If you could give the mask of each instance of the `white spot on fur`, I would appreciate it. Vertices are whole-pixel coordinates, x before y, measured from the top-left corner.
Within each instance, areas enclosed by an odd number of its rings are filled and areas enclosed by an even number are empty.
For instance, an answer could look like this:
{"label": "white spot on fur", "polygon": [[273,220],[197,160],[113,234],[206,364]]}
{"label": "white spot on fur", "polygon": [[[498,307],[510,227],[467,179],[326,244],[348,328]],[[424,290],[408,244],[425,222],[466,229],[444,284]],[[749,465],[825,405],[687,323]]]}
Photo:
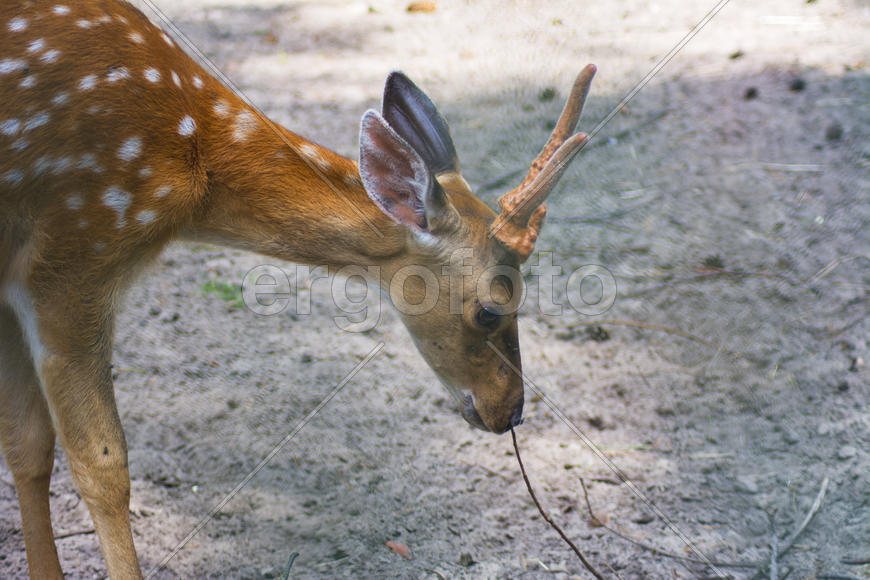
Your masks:
{"label": "white spot on fur", "polygon": [[121,67],[116,69],[112,70],[107,74],[106,78],[108,82],[113,83],[131,78],[131,76],[127,68]]}
{"label": "white spot on fur", "polygon": [[155,83],[159,82],[161,78],[161,74],[157,69],[151,68],[147,68],[144,72],[144,78],[150,82]]}
{"label": "white spot on fur", "polygon": [[62,52],[58,50],[53,49],[46,51],[42,56],[41,54],[40,60],[45,63],[53,63],[57,61],[61,53]]}
{"label": "white spot on fur", "polygon": [[8,25],[8,29],[13,32],[19,32],[24,30],[28,27],[28,23],[27,19],[20,17],[16,17],[9,21]]}
{"label": "white spot on fur", "polygon": [[98,18],[97,22],[101,24],[106,24],[110,22],[111,22],[111,18],[108,14],[104,14]]}
{"label": "white spot on fur", "polygon": [[157,212],[153,210],[144,210],[137,213],[136,220],[141,224],[146,224],[154,221],[157,216]]}
{"label": "white spot on fur", "polygon": [[28,147],[29,143],[25,138],[18,138],[11,146],[11,148],[16,151],[21,151]]}
{"label": "white spot on fur", "polygon": [[60,106],[68,102],[69,96],[67,92],[60,92],[52,98],[52,104],[56,106]]}
{"label": "white spot on fur", "polygon": [[146,167],[141,168],[138,172],[139,177],[144,179],[145,178],[149,177],[152,175],[153,171],[150,167],[146,166]]}
{"label": "white spot on fur", "polygon": [[179,124],[178,129],[179,135],[184,136],[190,136],[195,132],[196,128],[196,124],[192,117],[188,115],[183,118]]}
{"label": "white spot on fur", "polygon": [[142,44],[146,41],[145,40],[141,33],[137,32],[134,31],[129,34],[128,37],[131,41],[137,44]]}
{"label": "white spot on fur", "polygon": [[72,157],[66,156],[58,158],[53,158],[49,156],[42,156],[34,161],[32,169],[35,175],[40,175],[49,172],[55,175],[62,173],[71,167],[73,162]]}
{"label": "white spot on fur", "polygon": [[119,22],[125,25],[129,24],[129,23],[128,19],[123,16],[119,15],[115,15],[115,19]]}
{"label": "white spot on fur", "polygon": [[30,53],[34,53],[42,51],[44,48],[45,44],[44,40],[40,38],[32,41],[28,44],[27,51]]}
{"label": "white spot on fur", "polygon": [[56,5],[52,10],[54,14],[59,15],[66,15],[70,13],[70,9],[66,6],[64,5]]}
{"label": "white spot on fur", "polygon": [[92,90],[96,86],[97,80],[97,75],[89,74],[84,77],[79,81],[77,86],[79,90],[84,91]]}
{"label": "white spot on fur", "polygon": [[93,25],[94,24],[90,21],[85,19],[81,19],[76,22],[76,24],[79,28],[86,29],[90,29]]}
{"label": "white spot on fur", "polygon": [[84,200],[80,193],[74,193],[66,198],[66,207],[71,210],[76,211],[81,209],[84,205]]}
{"label": "white spot on fur", "polygon": [[22,70],[26,70],[27,66],[25,61],[20,59],[11,59],[7,58],[7,59],[0,60],[0,75],[8,74]]}
{"label": "white spot on fur", "polygon": [[49,114],[45,112],[42,112],[37,114],[30,118],[24,123],[23,130],[25,132],[35,129],[44,125],[48,122],[50,118]]}
{"label": "white spot on fur", "polygon": [[19,84],[19,88],[29,88],[33,87],[36,83],[36,75],[29,75],[23,79]]}
{"label": "white spot on fur", "polygon": [[242,110],[236,117],[233,127],[233,138],[237,141],[241,142],[246,140],[250,132],[257,128],[257,120],[254,114],[248,110]]}
{"label": "white spot on fur", "polygon": [[16,169],[14,169],[7,172],[4,176],[4,181],[8,183],[13,185],[17,185],[23,182],[24,176],[23,172]]}
{"label": "white spot on fur", "polygon": [[305,143],[300,146],[299,149],[300,153],[306,157],[312,162],[319,166],[322,169],[328,169],[330,165],[328,161],[324,158],[315,146]]}
{"label": "white spot on fur", "polygon": [[89,170],[97,173],[101,173],[105,170],[99,164],[96,155],[92,153],[84,153],[79,158],[79,160],[76,164],[76,168],[84,170]]}
{"label": "white spot on fur", "polygon": [[175,45],[173,41],[165,32],[161,32],[161,36],[163,39],[170,47],[174,47]]}
{"label": "white spot on fur", "polygon": [[17,134],[21,126],[21,122],[17,119],[9,119],[4,121],[0,122],[0,133],[5,135],[10,136]]}
{"label": "white spot on fur", "polygon": [[162,198],[167,196],[171,192],[172,188],[170,185],[163,185],[154,192],[154,196],[157,198]]}
{"label": "white spot on fur", "polygon": [[78,227],[81,229],[85,229],[88,225],[88,221],[86,219],[82,218],[81,218],[78,223]]}
{"label": "white spot on fur", "polygon": [[134,160],[141,154],[142,148],[142,139],[139,137],[131,137],[123,142],[123,143],[118,150],[117,155],[121,160],[128,162]]}
{"label": "white spot on fur", "polygon": [[228,103],[223,100],[219,100],[214,104],[213,109],[216,115],[222,118],[227,118],[230,114],[230,107]]}
{"label": "white spot on fur", "polygon": [[132,197],[131,193],[121,189],[116,186],[111,186],[102,193],[102,200],[104,205],[115,211],[118,217],[117,224],[117,228],[122,228],[126,223],[125,214],[132,201]]}
{"label": "white spot on fur", "polygon": [[203,87],[203,83],[202,79],[198,76],[193,76],[192,78],[192,82],[193,86],[197,89],[202,89]]}
{"label": "white spot on fur", "polygon": [[176,86],[180,88],[181,86],[181,81],[178,75],[175,71],[171,71],[171,77],[173,82]]}

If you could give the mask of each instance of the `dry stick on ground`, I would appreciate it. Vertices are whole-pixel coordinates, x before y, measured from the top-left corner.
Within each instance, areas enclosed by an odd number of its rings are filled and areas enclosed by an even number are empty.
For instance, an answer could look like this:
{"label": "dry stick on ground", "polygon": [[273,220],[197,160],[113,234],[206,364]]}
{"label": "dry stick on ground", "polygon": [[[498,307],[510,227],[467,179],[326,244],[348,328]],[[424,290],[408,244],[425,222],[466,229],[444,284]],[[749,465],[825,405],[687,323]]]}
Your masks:
{"label": "dry stick on ground", "polygon": [[[780,553],[784,555],[789,552],[815,515],[819,510],[826,493],[829,482],[827,475],[823,480],[819,491],[814,501],[804,519],[792,534],[785,546]],[[752,578],[760,578],[764,574],[767,567],[767,563],[763,563],[759,568]]]}
{"label": "dry stick on ground", "polygon": [[587,511],[591,520],[597,525],[617,536],[645,550],[664,557],[708,566],[711,564],[719,567],[742,568],[757,568],[762,562],[738,562],[706,561],[691,557],[670,553],[639,541],[609,526],[600,520],[593,512],[584,479],[579,477],[584,496]]}
{"label": "dry stick on ground", "polygon": [[557,531],[562,538],[571,548],[578,557],[585,568],[599,580],[604,580],[603,576],[589,563],[577,547],[567,536],[563,531],[549,516],[544,510],[537,499],[525,470],[518,447],[515,431],[511,427],[511,433],[514,449],[521,472],[528,491],[533,501],[539,512],[547,523]]}
{"label": "dry stick on ground", "polygon": [[53,537],[56,539],[61,539],[80,535],[84,535],[96,533],[94,528],[88,528],[84,529],[57,534]]}
{"label": "dry stick on ground", "polygon": [[674,328],[656,324],[637,321],[617,319],[606,319],[608,320],[584,321],[577,322],[567,326],[567,328],[575,328],[587,326],[616,325],[655,330],[664,332],[697,342],[712,349],[723,352],[734,359],[744,358],[745,355],[731,351],[719,345],[717,345],[705,339],[687,332]]}

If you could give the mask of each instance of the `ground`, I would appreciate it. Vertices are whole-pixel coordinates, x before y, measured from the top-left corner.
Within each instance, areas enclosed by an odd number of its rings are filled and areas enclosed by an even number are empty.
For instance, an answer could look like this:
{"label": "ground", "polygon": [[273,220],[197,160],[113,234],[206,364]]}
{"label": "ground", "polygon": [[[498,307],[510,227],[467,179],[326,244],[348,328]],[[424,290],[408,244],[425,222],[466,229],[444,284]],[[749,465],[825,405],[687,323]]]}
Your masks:
{"label": "ground", "polygon": [[[870,548],[870,210],[870,8],[862,0],[729,2],[596,134],[551,199],[549,220],[528,267],[549,256],[564,272],[555,281],[555,302],[565,305],[561,314],[545,314],[535,275],[519,320],[527,379],[526,423],[516,431],[529,475],[544,506],[606,578],[752,578],[752,568],[706,567],[643,550],[597,525],[586,512],[581,477],[598,518],[620,533],[670,553],[730,562],[769,561],[773,537],[781,550],[821,495],[821,505],[791,550],[778,558],[779,578],[870,578]],[[327,279],[313,282],[311,312],[258,316],[237,302],[237,288],[250,268],[270,262],[306,286],[296,266],[210,246],[174,245],[128,295],[118,326],[114,366],[118,402],[130,449],[134,538],[145,570],[156,568],[235,486],[381,341],[384,348],[155,574],[157,578],[279,578],[294,551],[293,578],[590,578],[589,574],[537,513],[524,487],[509,438],[467,428],[386,305],[376,328],[355,335],[339,329]],[[377,105],[387,72],[401,68],[429,92],[449,120],[467,179],[492,205],[542,145],[575,73],[589,61],[599,68],[581,125],[590,132],[714,6],[712,2],[437,1],[434,12],[407,12],[407,1],[157,1],[161,10],[269,116],[305,136],[355,159],[359,116]],[[55,533],[68,578],[95,578],[106,574],[89,518],[60,452],[52,487]],[[593,263],[608,269],[617,283],[616,301],[605,313],[582,314],[567,304],[568,274]],[[0,482],[0,578],[21,578],[27,571],[14,490]],[[411,560],[390,552],[388,540],[409,547]],[[0,462],[0,480],[12,479]]]}

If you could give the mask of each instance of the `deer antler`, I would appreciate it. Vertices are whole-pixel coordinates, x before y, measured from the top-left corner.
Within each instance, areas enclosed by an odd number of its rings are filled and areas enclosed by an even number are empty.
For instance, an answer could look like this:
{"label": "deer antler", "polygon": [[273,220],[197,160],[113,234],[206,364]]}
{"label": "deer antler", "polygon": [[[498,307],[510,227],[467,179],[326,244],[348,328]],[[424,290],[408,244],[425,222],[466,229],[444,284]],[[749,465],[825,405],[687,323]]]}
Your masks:
{"label": "deer antler", "polygon": [[579,118],[594,75],[597,69],[591,63],[583,69],[576,80],[558,122],[545,146],[533,162],[527,175],[521,184],[500,198],[499,205],[502,211],[491,227],[491,234],[520,256],[520,261],[525,261],[531,253],[546,214],[544,202],[573,158],[587,142],[588,136],[582,132],[571,135]]}

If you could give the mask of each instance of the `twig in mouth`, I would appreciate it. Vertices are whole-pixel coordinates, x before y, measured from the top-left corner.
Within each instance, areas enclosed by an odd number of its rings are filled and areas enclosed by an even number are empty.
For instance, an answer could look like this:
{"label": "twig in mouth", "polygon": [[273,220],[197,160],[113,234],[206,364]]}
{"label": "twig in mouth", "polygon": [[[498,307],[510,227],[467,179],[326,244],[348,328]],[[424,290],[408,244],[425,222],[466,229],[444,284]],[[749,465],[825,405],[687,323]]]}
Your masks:
{"label": "twig in mouth", "polygon": [[526,473],[519,451],[515,431],[511,427],[511,434],[516,455],[526,487],[534,503],[544,520],[552,527],[553,527],[578,557],[584,566],[593,576],[599,580],[604,580],[603,576],[592,566],[572,541],[567,536],[564,532],[550,517],[541,506],[534,492],[529,479]]}

